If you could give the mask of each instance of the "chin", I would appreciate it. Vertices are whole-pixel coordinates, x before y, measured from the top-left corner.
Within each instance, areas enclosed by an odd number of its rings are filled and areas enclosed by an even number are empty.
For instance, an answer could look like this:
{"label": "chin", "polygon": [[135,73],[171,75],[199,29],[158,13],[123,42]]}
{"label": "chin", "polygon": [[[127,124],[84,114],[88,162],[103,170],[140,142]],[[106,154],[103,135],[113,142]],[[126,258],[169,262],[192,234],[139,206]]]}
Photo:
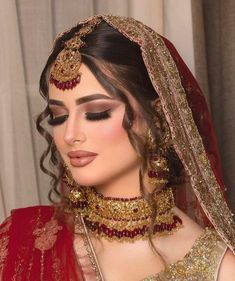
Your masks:
{"label": "chin", "polygon": [[105,180],[100,178],[101,177],[96,177],[94,174],[94,172],[92,176],[91,177],[91,173],[88,173],[87,175],[84,173],[79,174],[81,175],[75,174],[77,175],[73,175],[74,180],[80,185],[85,186],[94,186],[99,184],[103,182]]}

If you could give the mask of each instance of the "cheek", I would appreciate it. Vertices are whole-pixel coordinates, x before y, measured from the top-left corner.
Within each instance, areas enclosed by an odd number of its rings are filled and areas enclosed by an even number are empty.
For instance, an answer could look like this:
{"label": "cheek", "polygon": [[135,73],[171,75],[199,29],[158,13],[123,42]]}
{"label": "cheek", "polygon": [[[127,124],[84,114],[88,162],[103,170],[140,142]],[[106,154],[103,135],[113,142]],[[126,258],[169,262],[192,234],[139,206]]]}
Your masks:
{"label": "cheek", "polygon": [[64,130],[63,125],[59,126],[53,128],[51,133],[55,144],[59,151],[63,146],[64,144]]}
{"label": "cheek", "polygon": [[91,133],[93,137],[93,139],[110,145],[115,145],[113,144],[119,143],[128,137],[126,132],[122,125],[123,115],[118,115],[113,117],[112,117],[108,120],[101,122],[95,126],[94,127]]}
{"label": "cheek", "polygon": [[110,141],[114,141],[118,142],[119,140],[125,136],[126,136],[126,132],[122,126],[122,123],[120,121],[116,120],[117,121],[113,122],[111,126],[108,126],[108,125],[103,128],[102,134],[103,138],[105,138],[108,142]]}

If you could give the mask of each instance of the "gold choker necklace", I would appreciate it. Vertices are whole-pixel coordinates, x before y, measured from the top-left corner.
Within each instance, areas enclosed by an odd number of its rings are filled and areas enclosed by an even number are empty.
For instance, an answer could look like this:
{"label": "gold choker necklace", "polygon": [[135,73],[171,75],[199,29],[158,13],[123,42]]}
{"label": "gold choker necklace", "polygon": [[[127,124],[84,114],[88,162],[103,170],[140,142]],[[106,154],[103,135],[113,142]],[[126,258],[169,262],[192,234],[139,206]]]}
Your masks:
{"label": "gold choker necklace", "polygon": [[[134,241],[140,238],[145,239],[149,236],[149,230],[152,220],[152,211],[149,203],[143,197],[127,198],[119,198],[105,197],[97,192],[93,187],[84,187],[84,190],[80,191],[74,189],[70,191],[69,200],[69,208],[76,214],[80,214],[83,218],[87,229],[97,237],[103,237],[111,241],[115,240],[120,241]],[[182,221],[178,216],[173,213],[172,208],[175,206],[173,193],[171,188],[167,188],[153,194],[153,200],[156,207],[156,216],[153,224],[152,233],[154,235],[164,235],[172,233],[182,226]]]}

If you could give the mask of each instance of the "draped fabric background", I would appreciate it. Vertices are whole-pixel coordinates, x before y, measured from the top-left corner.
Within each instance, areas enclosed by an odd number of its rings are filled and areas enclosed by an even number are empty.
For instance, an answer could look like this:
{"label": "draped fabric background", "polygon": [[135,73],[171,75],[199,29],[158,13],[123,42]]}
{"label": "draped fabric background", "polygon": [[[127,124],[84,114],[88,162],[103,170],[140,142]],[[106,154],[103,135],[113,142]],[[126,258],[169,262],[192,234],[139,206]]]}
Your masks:
{"label": "draped fabric background", "polygon": [[212,112],[217,132],[223,163],[224,173],[231,201],[235,210],[235,145],[235,109],[235,80],[232,75],[235,69],[235,36],[234,32],[235,22],[235,1],[231,0],[224,1],[220,0],[177,0],[111,0],[40,0],[1,0],[0,21],[1,50],[0,55],[0,152],[1,156],[0,167],[0,222],[8,215],[11,209],[38,204],[48,204],[49,178],[41,172],[38,164],[40,156],[45,147],[45,142],[38,134],[35,129],[35,118],[45,105],[38,91],[38,82],[41,70],[44,65],[56,34],[73,25],[80,20],[97,13],[104,13],[134,17],[140,20],[171,40],[175,45],[191,70],[196,76],[205,94]]}
{"label": "draped fabric background", "polygon": [[195,74],[201,85],[207,95],[217,135],[221,156],[225,183],[227,187],[229,200],[232,208],[235,212],[235,81],[234,77],[235,71],[235,1],[231,0],[205,0],[192,1],[193,29],[195,53]]}

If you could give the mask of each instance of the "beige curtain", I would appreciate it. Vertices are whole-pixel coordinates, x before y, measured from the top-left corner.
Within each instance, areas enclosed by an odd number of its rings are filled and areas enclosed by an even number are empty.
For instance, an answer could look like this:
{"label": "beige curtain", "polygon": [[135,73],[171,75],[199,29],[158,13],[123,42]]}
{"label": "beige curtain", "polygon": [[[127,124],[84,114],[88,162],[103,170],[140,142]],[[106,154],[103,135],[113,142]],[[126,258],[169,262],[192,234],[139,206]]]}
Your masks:
{"label": "beige curtain", "polygon": [[8,0],[1,1],[0,18],[1,49],[0,56],[0,149],[1,156],[0,167],[0,220],[4,219],[9,213],[11,209],[38,204],[48,204],[49,179],[41,172],[38,164],[40,156],[45,147],[45,142],[38,134],[35,129],[35,118],[45,105],[38,92],[38,82],[40,73],[48,55],[53,39],[57,33],[73,25],[78,21],[94,14],[105,13],[118,15],[131,16],[142,21],[171,40],[175,45],[191,70],[196,75],[206,95],[211,107],[219,139],[227,185],[231,196],[235,197],[231,188],[234,184],[235,178],[232,174],[235,170],[235,149],[233,145],[235,136],[235,112],[232,107],[235,101],[233,72],[234,66],[234,34],[233,30],[234,22],[234,5],[233,0],[222,1],[178,0],[72,0],[65,1],[61,0]]}
{"label": "beige curtain", "polygon": [[235,109],[235,81],[234,77],[235,69],[235,1],[231,0],[218,0],[192,1],[193,27],[195,54],[195,59],[196,75],[202,87],[207,94],[216,131],[221,155],[224,177],[232,209],[235,211]]}
{"label": "beige curtain", "polygon": [[34,151],[34,146],[32,138],[30,118],[31,112],[29,105],[29,99],[26,81],[26,69],[24,63],[24,58],[22,50],[22,37],[19,29],[16,5],[13,1],[5,1],[3,6],[0,10],[1,50],[0,55],[1,59],[0,68],[0,143],[0,152],[1,156],[0,167],[0,210],[1,219],[6,215],[7,211],[14,208],[23,206],[26,201],[28,205],[35,204],[39,202]]}

